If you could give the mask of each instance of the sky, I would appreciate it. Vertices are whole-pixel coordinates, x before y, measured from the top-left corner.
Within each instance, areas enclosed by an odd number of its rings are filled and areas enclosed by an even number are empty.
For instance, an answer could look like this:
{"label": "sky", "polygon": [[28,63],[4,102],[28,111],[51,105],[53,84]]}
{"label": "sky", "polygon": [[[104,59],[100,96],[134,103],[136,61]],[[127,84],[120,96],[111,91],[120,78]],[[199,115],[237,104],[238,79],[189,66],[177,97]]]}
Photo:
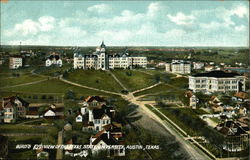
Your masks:
{"label": "sky", "polygon": [[0,28],[1,34],[1,44],[8,45],[19,45],[21,41],[22,45],[46,45],[69,46],[98,46],[104,39],[106,46],[178,46],[182,47],[187,46],[214,46],[245,47],[249,46],[249,5],[247,0],[227,1],[228,0],[198,1],[137,1],[37,1],[8,0],[10,1],[1,4],[1,24]]}

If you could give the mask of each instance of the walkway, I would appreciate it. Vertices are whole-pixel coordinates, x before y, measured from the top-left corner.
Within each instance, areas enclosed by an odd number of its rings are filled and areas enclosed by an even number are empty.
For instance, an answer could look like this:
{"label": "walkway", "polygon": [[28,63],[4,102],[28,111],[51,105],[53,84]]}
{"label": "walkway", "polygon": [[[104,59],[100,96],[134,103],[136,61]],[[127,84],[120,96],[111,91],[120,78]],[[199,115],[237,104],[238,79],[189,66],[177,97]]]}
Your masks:
{"label": "walkway", "polygon": [[40,83],[48,80],[46,79],[41,80],[32,82],[25,83],[16,85],[8,86],[0,88],[0,89],[11,88],[23,86],[35,84]]}
{"label": "walkway", "polygon": [[[62,160],[63,158],[63,149],[57,149],[56,156],[56,160]],[[63,145],[63,131],[59,131],[58,134],[58,143],[56,144],[60,145]]]}
{"label": "walkway", "polygon": [[128,91],[128,90],[120,81],[111,71],[107,70],[107,73],[108,71],[115,80],[123,89]]}
{"label": "walkway", "polygon": [[61,81],[69,84],[83,88],[84,88],[97,91],[109,94],[117,95],[122,96],[122,94],[120,93],[118,93],[110,91],[99,89],[91,87],[86,86],[73,82],[66,80],[62,78],[60,78]]}

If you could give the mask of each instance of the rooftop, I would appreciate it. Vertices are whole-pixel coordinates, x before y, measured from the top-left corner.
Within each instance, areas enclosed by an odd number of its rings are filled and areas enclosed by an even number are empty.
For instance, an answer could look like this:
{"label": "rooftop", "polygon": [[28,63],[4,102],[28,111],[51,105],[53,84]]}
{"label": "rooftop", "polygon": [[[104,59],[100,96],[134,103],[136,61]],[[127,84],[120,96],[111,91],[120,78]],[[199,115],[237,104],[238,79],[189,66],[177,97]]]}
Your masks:
{"label": "rooftop", "polygon": [[218,70],[219,71],[215,70],[217,71],[213,71],[204,73],[199,73],[191,76],[196,77],[208,77],[223,78],[227,78],[231,77],[240,76],[240,74],[236,73],[231,73]]}

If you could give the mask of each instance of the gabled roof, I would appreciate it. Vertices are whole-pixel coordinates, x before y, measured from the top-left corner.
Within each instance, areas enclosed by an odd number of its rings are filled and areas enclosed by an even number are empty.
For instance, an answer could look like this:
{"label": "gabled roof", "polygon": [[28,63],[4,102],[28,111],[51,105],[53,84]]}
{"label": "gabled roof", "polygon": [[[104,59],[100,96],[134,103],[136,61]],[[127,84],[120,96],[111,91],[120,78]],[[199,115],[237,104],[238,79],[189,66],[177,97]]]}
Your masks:
{"label": "gabled roof", "polygon": [[88,96],[85,100],[85,102],[93,102],[95,100],[99,102],[106,102],[105,99],[99,96]]}
{"label": "gabled roof", "polygon": [[92,144],[95,145],[99,143],[101,141],[103,141],[105,144],[110,145],[118,145],[121,143],[113,137],[110,133],[103,133],[101,134],[94,140]]}
{"label": "gabled roof", "polygon": [[101,119],[106,115],[111,118],[113,117],[113,114],[109,111],[113,109],[112,107],[107,107],[106,105],[102,105],[101,108],[95,108],[93,109],[93,113],[94,119]]}
{"label": "gabled roof", "polygon": [[2,107],[7,108],[11,108],[15,105],[15,101],[16,99],[20,101],[22,104],[22,106],[26,107],[30,106],[28,105],[30,104],[21,98],[16,96],[11,96],[9,97],[4,97],[3,100],[4,106]]}

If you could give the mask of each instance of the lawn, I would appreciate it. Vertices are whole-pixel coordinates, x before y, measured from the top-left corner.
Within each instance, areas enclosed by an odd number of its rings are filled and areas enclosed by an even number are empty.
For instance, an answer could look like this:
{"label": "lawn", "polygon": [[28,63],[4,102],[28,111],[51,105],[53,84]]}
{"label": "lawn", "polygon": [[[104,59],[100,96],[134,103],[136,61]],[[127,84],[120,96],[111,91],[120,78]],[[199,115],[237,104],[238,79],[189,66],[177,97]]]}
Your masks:
{"label": "lawn", "polygon": [[48,128],[48,126],[44,127],[46,126],[31,126],[27,125],[15,124],[3,124],[1,125],[0,126],[0,133],[46,133]]}
{"label": "lawn", "polygon": [[40,74],[48,76],[60,76],[58,75],[63,74],[63,72],[70,69],[71,67],[72,69],[72,65],[70,64],[65,64],[61,67],[53,66],[47,67],[43,66],[36,68],[34,72],[38,74]]}
{"label": "lawn", "polygon": [[169,83],[168,84],[180,89],[187,89],[188,87],[188,78],[182,77],[178,77],[180,78],[175,78],[171,79]]}
{"label": "lawn", "polygon": [[94,88],[106,90],[120,93],[123,89],[108,72],[99,70],[74,70],[74,71],[69,73],[68,77],[66,79],[70,81]]}
{"label": "lawn", "polygon": [[121,82],[129,91],[133,91],[147,87],[152,85],[155,84],[155,80],[154,80],[153,76],[145,73],[134,70],[112,70],[113,73]]}
{"label": "lawn", "polygon": [[45,78],[34,75],[28,74],[24,75],[22,75],[18,77],[8,76],[10,77],[5,77],[1,76],[0,78],[1,84],[0,82],[0,87],[5,87],[9,86],[16,85],[20,84],[33,82],[45,79]]}
{"label": "lawn", "polygon": [[78,96],[100,95],[109,95],[105,93],[92,90],[78,87],[67,84],[57,79],[53,79],[39,83],[30,85],[8,88],[0,90],[0,94],[2,92],[8,92],[24,94],[29,95],[29,94],[36,95],[59,95],[63,95],[70,90],[71,90]]}

